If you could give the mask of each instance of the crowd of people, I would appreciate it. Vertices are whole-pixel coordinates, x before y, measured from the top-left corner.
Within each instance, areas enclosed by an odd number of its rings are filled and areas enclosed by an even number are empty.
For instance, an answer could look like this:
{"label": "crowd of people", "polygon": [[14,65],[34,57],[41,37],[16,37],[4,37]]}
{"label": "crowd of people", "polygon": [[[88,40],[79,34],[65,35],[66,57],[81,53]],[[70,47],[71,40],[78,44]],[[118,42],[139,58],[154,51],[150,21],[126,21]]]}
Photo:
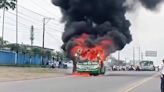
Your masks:
{"label": "crowd of people", "polygon": [[67,68],[67,65],[61,60],[57,60],[53,58],[51,60],[47,61],[46,66],[50,68]]}

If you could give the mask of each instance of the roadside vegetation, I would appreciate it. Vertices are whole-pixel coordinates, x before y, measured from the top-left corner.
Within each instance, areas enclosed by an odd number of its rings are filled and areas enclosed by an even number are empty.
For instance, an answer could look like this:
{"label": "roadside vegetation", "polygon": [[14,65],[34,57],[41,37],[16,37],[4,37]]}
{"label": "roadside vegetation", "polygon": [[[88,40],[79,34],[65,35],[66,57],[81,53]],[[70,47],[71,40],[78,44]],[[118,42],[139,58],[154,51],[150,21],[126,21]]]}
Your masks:
{"label": "roadside vegetation", "polygon": [[[26,56],[31,56],[29,57],[36,56],[42,56],[44,59],[45,57],[49,60],[51,60],[53,58],[57,61],[66,61],[68,60],[63,52],[57,51],[52,50],[54,49],[45,48],[43,49],[42,47],[36,46],[27,45],[22,43],[23,44],[18,44],[7,42],[9,41],[3,40],[0,36],[0,43],[4,43],[2,44],[4,45],[0,44],[1,48],[0,49],[2,50],[14,52],[25,55]],[[12,66],[27,67],[38,67],[41,65],[33,65],[29,64],[25,64],[23,65],[6,65],[8,66]],[[1,66],[6,66],[5,63],[4,65],[0,65]]]}

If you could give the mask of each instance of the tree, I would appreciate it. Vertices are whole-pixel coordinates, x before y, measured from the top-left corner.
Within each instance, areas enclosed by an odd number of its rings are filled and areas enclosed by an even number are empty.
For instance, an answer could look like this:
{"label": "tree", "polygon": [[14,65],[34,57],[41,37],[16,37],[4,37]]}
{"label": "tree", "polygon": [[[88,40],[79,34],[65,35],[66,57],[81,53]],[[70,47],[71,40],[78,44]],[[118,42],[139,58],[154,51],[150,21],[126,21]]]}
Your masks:
{"label": "tree", "polygon": [[[4,27],[5,15],[5,11],[10,9],[14,10],[16,7],[17,0],[0,0],[0,9],[3,9],[3,17],[2,30],[2,40],[4,39]],[[3,46],[3,42],[2,42],[2,46]]]}
{"label": "tree", "polygon": [[41,57],[42,53],[42,52],[40,48],[32,48],[32,53],[33,51],[34,55],[40,55]]}
{"label": "tree", "polygon": [[16,7],[16,4],[17,0],[0,0],[0,8],[2,8],[6,10],[12,9],[13,11]]}
{"label": "tree", "polygon": [[66,55],[62,52],[56,51],[53,55],[52,53],[53,57],[55,57],[57,61],[63,60],[67,60]]}
{"label": "tree", "polygon": [[2,37],[0,37],[0,48],[2,48],[2,42],[5,47],[9,42],[5,40],[2,39]]}
{"label": "tree", "polygon": [[20,48],[18,44],[18,46],[15,44],[7,44],[6,48],[7,47],[10,48],[11,51],[15,51],[19,50],[20,52],[21,48],[21,46]]}

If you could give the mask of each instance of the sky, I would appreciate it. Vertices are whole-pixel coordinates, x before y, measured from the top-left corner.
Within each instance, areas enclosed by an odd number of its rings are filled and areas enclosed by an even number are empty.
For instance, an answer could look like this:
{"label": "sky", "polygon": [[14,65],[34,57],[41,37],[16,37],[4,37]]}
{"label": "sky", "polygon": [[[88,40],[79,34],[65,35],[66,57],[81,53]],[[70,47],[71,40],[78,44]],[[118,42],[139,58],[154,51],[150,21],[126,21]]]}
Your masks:
{"label": "sky", "polygon": [[[130,12],[126,14],[127,19],[129,19],[131,23],[131,28],[130,26],[131,33],[133,37],[133,41],[129,44],[122,50],[120,52],[120,59],[127,60],[132,60],[133,54],[133,48],[135,48],[135,59],[139,61],[139,47],[143,53],[144,59],[156,61],[155,62],[156,65],[160,64],[164,58],[164,38],[163,34],[164,28],[164,5],[163,3],[158,11],[151,11],[146,9],[142,7],[138,8],[135,12]],[[51,4],[51,0],[18,0],[19,22],[19,36],[18,36],[20,45],[21,44],[30,44],[30,28],[32,24],[34,27],[34,37],[35,37],[34,41],[34,45],[41,46],[42,46],[42,36],[43,30],[42,32],[43,24],[43,18],[54,18],[51,20],[46,20],[46,28],[45,43],[45,47],[54,49],[59,51],[62,44],[61,36],[64,29],[64,23],[60,22],[62,15],[59,8],[54,6]],[[17,42],[14,40],[16,39],[15,34],[16,34],[15,27],[15,11],[10,10],[6,12],[5,21],[5,28],[4,39],[9,41],[9,42],[13,43]],[[157,57],[145,57],[145,54],[144,56],[145,51],[157,51]],[[2,10],[0,10],[0,27],[1,29],[2,23]],[[113,56],[117,58],[117,51],[116,53],[112,54]],[[0,36],[2,31],[0,28]]]}

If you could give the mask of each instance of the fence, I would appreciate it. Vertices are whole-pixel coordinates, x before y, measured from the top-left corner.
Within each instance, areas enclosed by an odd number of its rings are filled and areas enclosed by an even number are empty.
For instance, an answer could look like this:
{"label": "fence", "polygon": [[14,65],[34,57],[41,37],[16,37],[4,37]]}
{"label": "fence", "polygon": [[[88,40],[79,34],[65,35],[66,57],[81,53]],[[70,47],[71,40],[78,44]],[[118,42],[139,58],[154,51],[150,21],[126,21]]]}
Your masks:
{"label": "fence", "polygon": [[[40,65],[42,61],[41,58],[41,56],[39,55],[34,55],[30,57],[30,55],[24,54],[20,54],[19,52],[18,57],[19,58],[16,57],[16,53],[15,52],[7,51],[2,51],[1,49],[0,54],[0,64],[3,65],[1,64],[10,65],[17,63],[15,64],[27,64]],[[15,62],[16,58],[17,58],[17,62]]]}

